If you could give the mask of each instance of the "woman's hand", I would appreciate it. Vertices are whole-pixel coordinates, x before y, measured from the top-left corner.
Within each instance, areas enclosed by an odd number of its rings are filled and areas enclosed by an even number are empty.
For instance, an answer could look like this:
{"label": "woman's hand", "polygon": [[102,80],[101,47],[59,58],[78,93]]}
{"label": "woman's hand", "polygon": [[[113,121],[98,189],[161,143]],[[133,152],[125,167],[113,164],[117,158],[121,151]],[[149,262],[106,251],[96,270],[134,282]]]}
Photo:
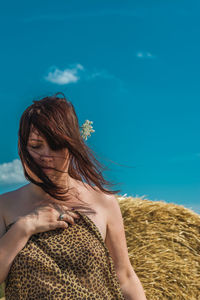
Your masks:
{"label": "woman's hand", "polygon": [[[56,204],[46,204],[48,205],[43,205],[38,207],[28,214],[22,217],[25,221],[25,226],[27,226],[27,229],[30,235],[37,234],[35,233],[43,232],[56,229],[57,228],[67,228],[68,226],[67,222],[72,223],[70,224],[75,224],[74,219],[75,218],[80,218],[80,216],[76,213],[72,211],[68,208],[65,207],[67,206],[62,206],[62,207]],[[62,220],[58,220],[60,214],[63,214],[63,218]]]}

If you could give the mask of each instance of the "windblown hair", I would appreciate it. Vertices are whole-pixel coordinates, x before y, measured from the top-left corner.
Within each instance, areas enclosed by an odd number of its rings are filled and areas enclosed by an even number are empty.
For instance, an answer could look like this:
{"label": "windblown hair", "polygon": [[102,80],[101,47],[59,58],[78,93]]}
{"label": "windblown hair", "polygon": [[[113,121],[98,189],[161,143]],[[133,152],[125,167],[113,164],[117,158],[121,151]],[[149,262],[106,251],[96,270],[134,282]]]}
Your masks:
{"label": "windblown hair", "polygon": [[[30,133],[31,127],[35,128],[41,135],[45,137],[50,148],[55,151],[67,148],[69,152],[69,157],[68,172],[69,176],[84,183],[84,179],[95,191],[101,191],[107,194],[117,194],[120,190],[111,191],[104,188],[103,185],[113,186],[114,184],[104,179],[101,170],[106,169],[95,157],[92,153],[94,151],[86,145],[80,132],[78,120],[73,104],[68,100],[66,99],[64,94],[59,92],[54,95],[45,97],[40,100],[33,100],[33,104],[26,108],[21,117],[18,134],[18,151],[22,164],[25,178],[41,188],[53,198],[52,202],[61,205],[66,205],[69,209],[70,196],[68,195],[70,188],[66,189],[52,181],[45,173],[40,166],[30,154],[27,148],[28,138]],[[96,211],[90,208],[90,206],[77,196],[74,197],[78,199],[85,204],[76,205],[72,205],[75,210],[83,209],[92,214],[96,214]],[[24,162],[28,167],[41,181],[41,182],[36,181],[27,173]],[[56,97],[61,93],[65,98]],[[55,170],[63,173],[63,171],[52,168]],[[96,185],[95,188],[92,184]]]}

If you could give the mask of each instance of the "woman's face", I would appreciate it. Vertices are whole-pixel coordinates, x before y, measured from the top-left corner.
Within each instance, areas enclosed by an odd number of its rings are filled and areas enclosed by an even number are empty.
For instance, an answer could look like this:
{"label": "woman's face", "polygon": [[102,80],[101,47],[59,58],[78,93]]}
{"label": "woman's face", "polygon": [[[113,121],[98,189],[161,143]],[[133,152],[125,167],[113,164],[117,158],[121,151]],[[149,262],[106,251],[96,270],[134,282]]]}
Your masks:
{"label": "woman's face", "polygon": [[[51,179],[56,178],[57,180],[60,176],[60,179],[64,174],[66,177],[67,173],[62,173],[52,169],[48,169],[48,167],[52,167],[58,169],[58,170],[67,172],[69,160],[68,161],[69,154],[68,149],[57,150],[55,151],[50,148],[46,140],[43,136],[38,133],[37,129],[33,129],[33,127],[31,127],[29,138],[28,137],[27,149],[33,158],[41,167],[48,177],[49,175]],[[34,175],[32,173],[28,167],[29,172],[31,172],[31,177],[32,176]],[[46,167],[47,169],[44,168]]]}

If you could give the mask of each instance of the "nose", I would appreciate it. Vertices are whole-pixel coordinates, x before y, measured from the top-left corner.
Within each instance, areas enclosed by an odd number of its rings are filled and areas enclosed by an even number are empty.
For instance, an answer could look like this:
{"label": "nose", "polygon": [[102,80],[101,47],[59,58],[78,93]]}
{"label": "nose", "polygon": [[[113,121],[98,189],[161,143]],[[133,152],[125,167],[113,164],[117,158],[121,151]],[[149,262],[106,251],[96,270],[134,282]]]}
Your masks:
{"label": "nose", "polygon": [[52,160],[51,152],[50,149],[46,149],[40,156],[40,160],[44,162],[51,162]]}

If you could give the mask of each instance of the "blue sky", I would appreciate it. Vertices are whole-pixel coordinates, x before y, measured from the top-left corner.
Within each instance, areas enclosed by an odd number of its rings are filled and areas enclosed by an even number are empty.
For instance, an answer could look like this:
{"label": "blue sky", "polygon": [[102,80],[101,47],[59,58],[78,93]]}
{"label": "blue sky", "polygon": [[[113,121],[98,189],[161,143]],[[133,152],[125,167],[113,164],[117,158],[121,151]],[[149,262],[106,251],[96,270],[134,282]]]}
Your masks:
{"label": "blue sky", "polygon": [[87,144],[99,155],[98,159],[108,167],[109,171],[104,172],[105,178],[119,184],[114,188],[121,189],[121,195],[145,197],[149,200],[180,204],[200,213],[199,197],[200,193],[200,141],[199,136],[200,126],[199,122],[200,98],[199,80],[200,70],[200,3],[196,1],[100,1],[12,1],[2,4],[0,13],[1,55],[0,91],[1,99],[1,134],[0,179],[0,193],[10,191],[28,183],[24,177],[17,149],[17,137],[20,117],[27,106],[31,105],[33,100],[61,91],[74,105],[81,125],[87,120],[92,120],[95,133],[87,140]]}

